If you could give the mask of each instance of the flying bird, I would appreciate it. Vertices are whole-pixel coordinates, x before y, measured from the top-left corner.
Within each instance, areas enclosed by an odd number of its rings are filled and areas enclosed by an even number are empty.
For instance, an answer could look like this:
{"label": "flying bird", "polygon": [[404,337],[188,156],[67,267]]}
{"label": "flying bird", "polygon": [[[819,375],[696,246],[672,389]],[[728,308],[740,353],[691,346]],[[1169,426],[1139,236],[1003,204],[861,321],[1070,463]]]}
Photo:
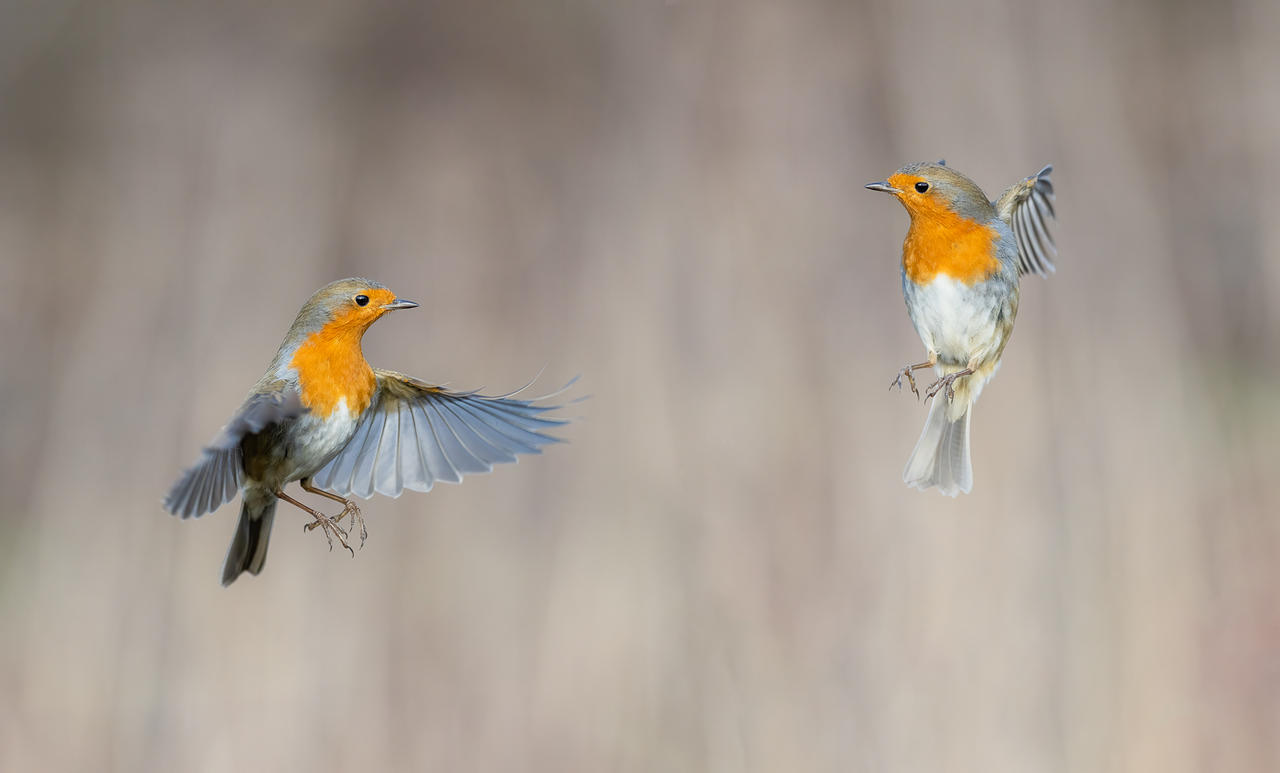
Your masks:
{"label": "flying bird", "polygon": [[[304,304],[270,364],[235,414],[169,490],[163,507],[184,519],[211,513],[241,493],[241,514],[223,567],[222,585],[229,585],[245,570],[256,576],[263,568],[277,504],[280,500],[300,509],[312,518],[305,529],[321,528],[332,550],[334,539],[355,555],[346,538],[358,528],[362,546],[368,533],[359,506],[348,497],[398,496],[406,489],[427,492],[436,481],[459,482],[464,474],[489,472],[496,463],[516,461],[517,454],[533,454],[558,439],[545,433],[567,421],[545,415],[559,407],[509,395],[488,396],[431,385],[400,373],[371,367],[362,354],[362,339],[369,326],[390,311],[415,308],[416,302],[401,299],[383,285],[364,278],[347,278],[322,287]],[[333,518],[284,492],[287,484],[297,481],[305,491],[343,506]],[[339,523],[349,515],[350,532]]]}
{"label": "flying bird", "polygon": [[1032,273],[1046,276],[1055,270],[1056,249],[1046,224],[1054,215],[1051,165],[1010,187],[993,203],[972,180],[941,162],[912,163],[902,168],[885,181],[866,184],[866,188],[891,194],[904,205],[911,218],[902,253],[902,287],[908,314],[927,352],[925,361],[902,368],[890,386],[901,389],[903,378],[918,397],[913,371],[933,367],[939,379],[926,389],[925,399],[935,398],[922,432],[903,472],[904,482],[921,490],[934,486],[943,494],[954,496],[973,488],[969,433],[972,408],[987,381],[995,374],[1013,328],[1018,308],[1021,276]]}

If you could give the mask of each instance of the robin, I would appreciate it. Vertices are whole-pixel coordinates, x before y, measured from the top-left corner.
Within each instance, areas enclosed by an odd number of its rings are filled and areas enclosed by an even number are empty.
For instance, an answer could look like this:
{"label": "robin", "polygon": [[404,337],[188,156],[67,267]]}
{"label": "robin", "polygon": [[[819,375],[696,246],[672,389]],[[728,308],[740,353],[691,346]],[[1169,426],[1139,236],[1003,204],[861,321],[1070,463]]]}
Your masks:
{"label": "robin", "polygon": [[907,484],[922,490],[934,486],[949,497],[972,489],[969,429],[972,407],[986,382],[994,375],[1013,327],[1018,307],[1020,276],[1030,273],[1046,276],[1054,271],[1055,248],[1045,223],[1054,216],[1051,165],[1009,188],[993,203],[972,180],[939,162],[909,164],[882,182],[870,183],[864,187],[894,195],[908,211],[911,222],[903,245],[902,286],[909,316],[926,349],[927,360],[902,368],[890,386],[901,389],[903,378],[919,398],[913,371],[933,367],[939,378],[925,392],[926,401],[941,393],[946,399],[935,399],[920,437],[902,474]]}
{"label": "robin", "polygon": [[[223,567],[222,585],[230,585],[244,570],[257,575],[263,568],[277,501],[284,501],[306,512],[313,519],[304,529],[321,528],[332,550],[334,539],[355,555],[339,522],[350,515],[350,530],[359,529],[362,547],[367,534],[359,507],[347,496],[352,493],[367,499],[376,493],[397,498],[405,488],[426,492],[436,480],[458,483],[465,473],[489,472],[495,463],[516,461],[516,453],[539,453],[539,446],[558,441],[542,431],[567,422],[541,415],[558,407],[514,398],[515,393],[496,397],[444,389],[392,371],[372,368],[363,357],[361,342],[367,328],[389,311],[418,307],[416,302],[400,299],[382,284],[361,278],[347,278],[322,287],[302,307],[268,369],[251,390],[244,403],[204,451],[197,463],[181,475],[164,500],[166,510],[185,519],[212,512],[242,492],[241,515]],[[284,493],[284,486],[298,480],[303,490],[343,505],[342,512],[332,518]]]}

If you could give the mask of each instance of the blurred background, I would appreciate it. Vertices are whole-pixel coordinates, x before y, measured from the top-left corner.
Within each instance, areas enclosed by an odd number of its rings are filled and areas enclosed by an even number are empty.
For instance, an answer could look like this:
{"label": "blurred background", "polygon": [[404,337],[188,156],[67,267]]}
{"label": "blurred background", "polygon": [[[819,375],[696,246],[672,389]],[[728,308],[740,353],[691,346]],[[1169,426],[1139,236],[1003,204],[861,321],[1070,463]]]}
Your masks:
{"label": "blurred background", "polygon": [[[719,2],[173,3],[48,1],[4,8],[0,53],[0,770],[881,771],[1266,771],[1280,769],[1280,565],[1275,481],[1280,418],[1280,6],[1270,0],[1195,2]],[[160,497],[239,404],[311,291],[348,274],[375,277],[423,307],[381,322],[364,342],[371,362],[458,387],[516,388],[545,366],[545,391],[581,372],[565,444],[460,485],[368,503],[369,543],[351,560],[282,509],[265,572],[221,589],[218,578],[238,506],[186,523],[163,512]],[[861,188],[913,160],[945,158],[992,194],[1051,161],[1056,166],[1059,273],[1025,281],[1017,331],[974,419],[975,491],[955,500],[906,489],[899,477],[927,408],[886,385],[923,352],[900,299],[898,257],[908,217],[897,203]]]}

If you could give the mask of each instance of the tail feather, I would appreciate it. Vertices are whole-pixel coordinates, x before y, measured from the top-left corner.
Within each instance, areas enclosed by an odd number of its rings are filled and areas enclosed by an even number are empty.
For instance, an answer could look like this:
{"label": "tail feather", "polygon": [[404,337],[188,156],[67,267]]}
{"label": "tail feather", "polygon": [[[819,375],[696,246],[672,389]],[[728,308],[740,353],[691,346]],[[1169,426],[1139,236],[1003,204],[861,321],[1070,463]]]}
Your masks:
{"label": "tail feather", "polygon": [[972,486],[972,470],[970,453],[969,430],[972,404],[965,406],[962,414],[954,416],[953,404],[939,395],[932,405],[922,433],[904,469],[903,478],[908,485],[922,490],[935,486],[944,495],[953,496],[971,491]]}
{"label": "tail feather", "polygon": [[264,567],[276,505],[275,497],[256,497],[247,490],[243,497],[242,507],[238,525],[224,563],[221,585],[228,586],[245,570],[256,576]]}

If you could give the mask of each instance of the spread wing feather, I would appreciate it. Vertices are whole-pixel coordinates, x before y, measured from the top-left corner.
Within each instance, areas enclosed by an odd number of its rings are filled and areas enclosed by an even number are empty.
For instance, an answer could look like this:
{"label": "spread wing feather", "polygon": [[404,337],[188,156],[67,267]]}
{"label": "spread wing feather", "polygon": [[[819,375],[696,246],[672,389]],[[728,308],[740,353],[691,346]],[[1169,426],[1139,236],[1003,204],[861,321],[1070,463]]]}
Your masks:
{"label": "spread wing feather", "polygon": [[1049,176],[1053,170],[1051,165],[1045,167],[1035,175],[1012,186],[1002,194],[995,204],[998,216],[1011,226],[1018,249],[1018,266],[1020,274],[1034,273],[1045,276],[1055,271],[1056,248],[1045,221],[1056,217],[1053,204],[1054,188]]}
{"label": "spread wing feather", "polygon": [[196,517],[215,510],[235,497],[244,480],[243,459],[240,442],[247,436],[258,433],[270,425],[298,416],[304,411],[297,391],[282,382],[264,385],[264,389],[250,396],[204,450],[197,463],[184,472],[165,497],[163,504],[168,511],[183,518]]}
{"label": "spread wing feather", "polygon": [[465,419],[464,415],[455,406],[445,403],[437,404],[424,404],[424,408],[428,408],[439,414],[441,420],[455,434],[459,441],[477,461],[482,468],[476,472],[487,472],[491,470],[494,463],[509,463],[517,461],[514,452],[494,444],[483,436],[479,430]]}
{"label": "spread wing feather", "polygon": [[561,441],[545,432],[568,422],[543,415],[561,406],[539,404],[537,400],[516,399],[513,395],[495,397],[437,387],[392,371],[374,370],[379,384],[374,405],[361,420],[351,442],[311,478],[314,485],[344,496],[351,493],[367,499],[375,493],[396,498],[406,489],[428,492],[436,481],[460,482],[465,474],[490,472],[494,464],[516,461],[518,454],[538,454],[542,446]]}

